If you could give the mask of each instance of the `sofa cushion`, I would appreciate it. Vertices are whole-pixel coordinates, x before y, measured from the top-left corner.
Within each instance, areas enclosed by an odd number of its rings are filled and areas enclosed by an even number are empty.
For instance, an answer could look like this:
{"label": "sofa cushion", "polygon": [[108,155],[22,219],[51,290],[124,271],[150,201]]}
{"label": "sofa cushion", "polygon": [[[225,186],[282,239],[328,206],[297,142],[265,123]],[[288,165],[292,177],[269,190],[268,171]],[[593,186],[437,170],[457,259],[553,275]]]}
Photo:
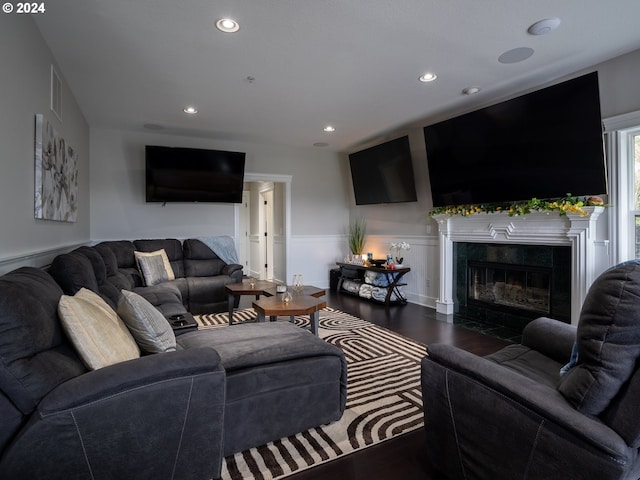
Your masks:
{"label": "sofa cushion", "polygon": [[130,290],[136,285],[134,280],[131,275],[119,269],[116,255],[106,244],[99,244],[92,248],[94,248],[101,256],[105,266],[107,282],[114,286],[119,291],[123,289]]}
{"label": "sofa cushion", "polygon": [[186,239],[183,244],[183,248],[185,272],[185,276],[190,277],[204,277],[221,275],[226,263],[217,256],[208,246],[198,239]]}
{"label": "sofa cushion", "polygon": [[180,335],[177,339],[177,343],[183,348],[211,347],[215,349],[220,356],[222,364],[227,372],[265,365],[282,361],[326,355],[342,356],[341,350],[307,331],[287,322],[267,322],[263,323],[246,324],[201,330]]}
{"label": "sofa cushion", "polygon": [[107,281],[106,267],[102,258],[98,251],[90,247],[83,246],[69,253],[60,255],[55,258],[49,268],[49,272],[62,288],[64,293],[68,295],[73,295],[82,288],[87,288],[98,294],[112,307],[116,306],[120,295],[119,290]]}
{"label": "sofa cushion", "polygon": [[162,313],[142,297],[134,292],[123,290],[118,306],[117,312],[129,329],[140,348],[147,353],[162,353],[176,350],[176,340],[174,332],[169,323]]}
{"label": "sofa cushion", "polygon": [[524,345],[518,344],[509,345],[485,358],[499,364],[528,378],[552,388],[556,389],[560,376],[560,371],[562,364],[543,354]]}
{"label": "sofa cushion", "polygon": [[114,286],[107,278],[107,269],[102,256],[95,248],[84,246],[74,250],[88,258],[92,266],[94,274],[96,278],[98,289],[96,292],[106,299],[110,305],[115,308],[119,300],[120,294],[120,289]]}
{"label": "sofa cushion", "polygon": [[166,316],[178,313],[182,313],[186,312],[184,293],[187,291],[187,282],[185,278],[181,278],[172,281],[168,281],[160,284],[147,287],[138,287],[132,290],[143,297]]}
{"label": "sofa cushion", "polygon": [[[99,251],[104,258],[109,255],[104,252],[109,249],[116,260],[116,268],[117,272],[127,277],[132,284],[131,287],[143,286],[143,280],[138,268],[134,253],[136,249],[133,242],[125,240],[115,240],[102,242],[94,247]],[[111,276],[112,274],[109,269],[106,275]]]}
{"label": "sofa cushion", "polygon": [[98,283],[90,260],[84,255],[76,251],[59,255],[54,258],[49,268],[49,272],[62,289],[65,295],[75,295],[82,287],[87,288],[95,292],[98,292]]}
{"label": "sofa cushion", "polygon": [[76,348],[80,356],[89,369],[95,370],[109,365],[140,357],[140,351],[129,331],[117,314],[100,296],[88,289],[82,288],[73,296],[63,295],[60,299],[58,309],[63,328]]}
{"label": "sofa cushion", "polygon": [[134,253],[140,270],[144,279],[146,286],[151,286],[171,280],[175,280],[175,276],[165,250],[162,249],[154,252],[143,252],[135,251]]}
{"label": "sofa cushion", "polygon": [[640,261],[634,260],[614,267],[601,274],[591,286],[581,311],[577,332],[578,361],[576,365],[563,376],[559,385],[559,390],[576,409],[585,414],[598,415],[602,413],[633,373],[637,360],[640,355]]}
{"label": "sofa cushion", "polygon": [[31,267],[23,267],[0,277],[0,389],[23,414],[31,413],[43,397],[60,384],[87,371],[85,367],[66,337],[58,320],[57,308],[59,300],[63,293],[60,287],[49,274],[42,270]]}

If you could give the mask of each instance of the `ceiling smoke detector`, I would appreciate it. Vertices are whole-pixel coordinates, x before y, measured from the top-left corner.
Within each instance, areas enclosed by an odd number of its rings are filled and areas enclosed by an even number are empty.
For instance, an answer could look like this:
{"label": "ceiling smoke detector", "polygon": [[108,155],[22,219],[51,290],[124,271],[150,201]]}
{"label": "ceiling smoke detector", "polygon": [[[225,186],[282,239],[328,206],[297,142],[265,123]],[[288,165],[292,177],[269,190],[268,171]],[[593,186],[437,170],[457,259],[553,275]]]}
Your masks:
{"label": "ceiling smoke detector", "polygon": [[534,35],[543,35],[551,32],[557,28],[561,22],[559,18],[555,17],[552,18],[541,20],[531,25],[527,30],[529,34]]}

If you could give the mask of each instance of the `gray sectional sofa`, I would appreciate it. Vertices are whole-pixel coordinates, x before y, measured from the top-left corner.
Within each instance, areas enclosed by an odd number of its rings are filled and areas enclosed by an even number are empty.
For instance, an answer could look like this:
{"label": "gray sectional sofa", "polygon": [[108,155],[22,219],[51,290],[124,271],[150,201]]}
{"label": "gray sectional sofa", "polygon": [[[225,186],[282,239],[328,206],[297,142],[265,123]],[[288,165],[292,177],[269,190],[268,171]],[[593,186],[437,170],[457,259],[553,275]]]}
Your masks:
{"label": "gray sectional sofa", "polygon": [[[198,239],[187,239],[182,242],[177,239],[145,239],[130,241],[126,240],[102,242],[92,247],[81,247],[67,254],[60,255],[53,260],[49,270],[66,294],[73,295],[82,287],[86,287],[98,293],[114,307],[117,302],[122,289],[134,291],[143,296],[167,316],[188,312],[195,315],[200,314],[227,311],[227,295],[224,290],[225,284],[241,282],[242,278],[242,266],[238,264],[227,264],[206,245]],[[154,252],[164,250],[175,278],[153,285],[146,284],[135,256],[136,252]]]}
{"label": "gray sectional sofa", "polygon": [[[186,332],[175,337],[175,352],[149,354],[94,370],[89,370],[62,327],[59,307],[62,298],[69,298],[77,291],[92,291],[108,305],[118,305],[118,293],[124,286],[140,293],[166,316],[182,311],[215,308],[226,309],[226,300],[216,295],[227,280],[201,274],[213,271],[210,258],[200,258],[204,251],[197,242],[185,242],[181,257],[174,241],[107,242],[62,255],[52,263],[50,272],[26,266],[0,277],[0,478],[22,479],[165,478],[193,480],[219,478],[224,456],[340,419],[346,404],[346,362],[341,350],[287,322],[248,324]],[[138,272],[131,264],[131,247],[155,251],[159,245],[175,245],[176,250],[166,252],[174,267],[176,279],[153,286],[137,285]]]}

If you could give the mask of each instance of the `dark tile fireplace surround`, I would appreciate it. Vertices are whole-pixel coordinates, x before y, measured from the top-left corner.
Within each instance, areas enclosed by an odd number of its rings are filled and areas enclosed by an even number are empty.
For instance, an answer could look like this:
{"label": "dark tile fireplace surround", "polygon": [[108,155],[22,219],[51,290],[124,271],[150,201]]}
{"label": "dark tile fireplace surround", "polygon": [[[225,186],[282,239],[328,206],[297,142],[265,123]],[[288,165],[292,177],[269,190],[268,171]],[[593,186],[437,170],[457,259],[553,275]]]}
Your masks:
{"label": "dark tile fireplace surround", "polygon": [[538,316],[546,316],[570,323],[571,319],[571,246],[561,246],[505,244],[455,242],[453,246],[453,298],[457,317],[491,326],[498,326],[521,332],[525,325]]}

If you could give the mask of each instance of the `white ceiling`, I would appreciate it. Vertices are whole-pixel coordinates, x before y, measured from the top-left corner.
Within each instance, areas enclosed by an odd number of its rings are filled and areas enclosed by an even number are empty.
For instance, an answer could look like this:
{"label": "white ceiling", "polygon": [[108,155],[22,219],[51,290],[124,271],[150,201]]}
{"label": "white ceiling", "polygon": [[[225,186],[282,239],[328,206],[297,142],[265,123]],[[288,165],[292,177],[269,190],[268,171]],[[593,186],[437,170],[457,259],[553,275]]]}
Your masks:
{"label": "white ceiling", "polygon": [[[55,0],[47,3],[46,14],[33,16],[91,127],[127,129],[161,128],[162,132],[228,140],[264,142],[309,147],[318,142],[328,143],[327,150],[348,151],[410,125],[425,125],[437,118],[491,103],[633,50],[640,48],[640,0],[371,0]],[[550,17],[560,17],[561,27],[545,36],[532,36],[526,30],[533,22]],[[530,47],[536,52],[525,61],[509,64],[498,63],[500,54],[517,47]],[[215,20],[230,15],[242,25],[238,33],[223,34],[214,27]],[[421,84],[417,78],[428,70],[438,74],[437,81]],[[465,97],[460,91],[470,86],[482,87],[481,93]],[[198,107],[199,113],[190,117],[181,111],[189,104]],[[322,132],[327,123],[336,127],[333,133]]]}

